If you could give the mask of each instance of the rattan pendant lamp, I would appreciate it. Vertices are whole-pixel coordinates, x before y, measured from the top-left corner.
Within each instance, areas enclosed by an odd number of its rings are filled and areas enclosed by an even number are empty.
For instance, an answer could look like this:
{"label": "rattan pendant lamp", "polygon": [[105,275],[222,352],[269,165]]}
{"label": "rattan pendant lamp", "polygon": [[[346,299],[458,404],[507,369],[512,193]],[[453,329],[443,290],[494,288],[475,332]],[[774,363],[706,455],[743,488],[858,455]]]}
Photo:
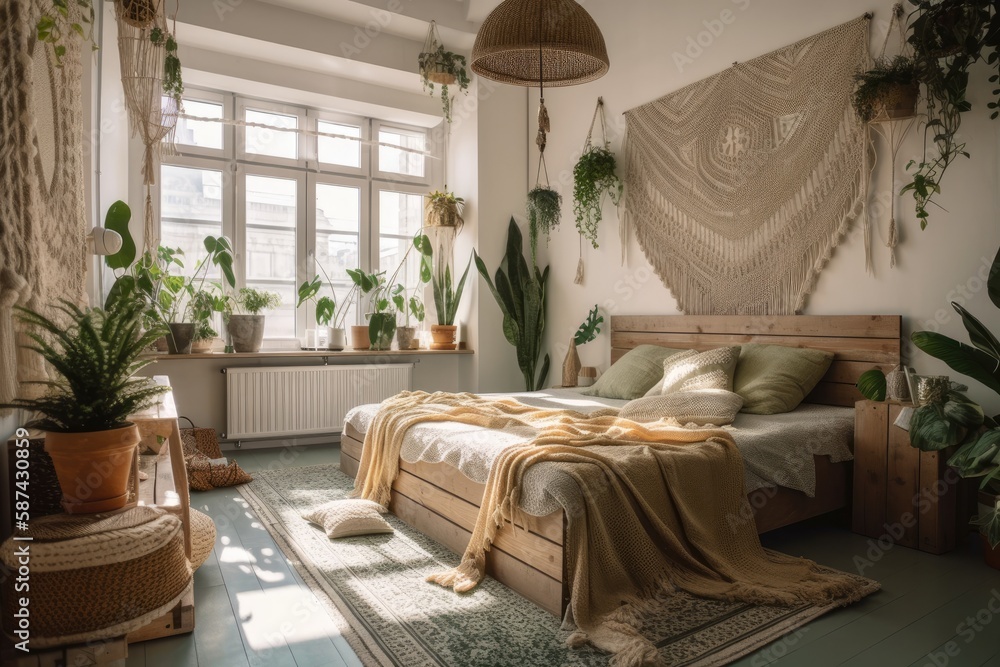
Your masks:
{"label": "rattan pendant lamp", "polygon": [[486,19],[479,30],[473,47],[471,67],[476,74],[501,83],[524,86],[542,85],[556,87],[586,83],[604,75],[609,70],[609,60],[603,35],[591,16],[575,0],[504,0]]}

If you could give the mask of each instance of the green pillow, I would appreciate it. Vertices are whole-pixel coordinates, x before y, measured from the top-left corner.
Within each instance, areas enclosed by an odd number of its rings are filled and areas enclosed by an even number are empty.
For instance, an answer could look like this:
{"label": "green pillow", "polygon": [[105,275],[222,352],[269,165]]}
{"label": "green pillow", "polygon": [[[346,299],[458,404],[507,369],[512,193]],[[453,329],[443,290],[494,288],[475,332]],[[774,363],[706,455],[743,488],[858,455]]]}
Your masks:
{"label": "green pillow", "polygon": [[677,392],[704,389],[717,389],[732,391],[734,371],[740,352],[740,346],[717,348],[702,352],[689,350],[668,357],[663,363],[663,377],[647,392],[644,396],[665,395]]}
{"label": "green pillow", "polygon": [[669,348],[652,345],[641,345],[628,352],[610,367],[595,383],[584,395],[615,399],[631,400],[641,397],[662,378],[664,372],[663,363],[666,358],[683,350]]}
{"label": "green pillow", "polygon": [[830,368],[834,354],[825,351],[776,345],[748,344],[742,346],[734,377],[734,391],[745,399],[741,412],[753,414],[777,414],[794,410],[813,389]]}

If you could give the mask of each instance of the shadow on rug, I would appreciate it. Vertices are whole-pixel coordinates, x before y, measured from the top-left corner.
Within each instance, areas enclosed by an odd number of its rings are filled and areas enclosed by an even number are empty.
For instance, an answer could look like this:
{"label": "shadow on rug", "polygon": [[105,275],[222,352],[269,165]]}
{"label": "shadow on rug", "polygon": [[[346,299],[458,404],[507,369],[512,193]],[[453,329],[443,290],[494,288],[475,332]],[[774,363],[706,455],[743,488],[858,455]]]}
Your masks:
{"label": "shadow on rug", "polygon": [[[428,575],[457,565],[460,557],[391,515],[386,516],[396,533],[329,540],[321,529],[301,518],[302,513],[328,501],[348,497],[354,481],[332,464],[257,472],[254,481],[238,489],[300,574],[341,627],[351,627],[344,635],[365,666],[525,667],[529,665],[609,665],[609,657],[590,648],[570,649],[563,645],[569,633],[559,629],[561,621],[490,577],[468,594],[460,595],[424,580]],[[834,608],[807,605],[795,607],[753,605],[708,600],[678,593],[644,626],[643,635],[654,638],[664,665],[707,667],[726,664],[755,651]]]}

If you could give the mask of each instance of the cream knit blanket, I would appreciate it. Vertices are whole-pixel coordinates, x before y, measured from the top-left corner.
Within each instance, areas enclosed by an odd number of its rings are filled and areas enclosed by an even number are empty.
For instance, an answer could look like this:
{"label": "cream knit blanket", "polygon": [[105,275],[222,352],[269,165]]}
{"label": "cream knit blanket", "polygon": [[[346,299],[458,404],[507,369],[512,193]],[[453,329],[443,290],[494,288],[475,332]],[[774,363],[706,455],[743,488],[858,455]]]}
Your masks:
{"label": "cream knit blanket", "polygon": [[740,516],[744,505],[742,461],[730,435],[722,430],[690,430],[657,423],[641,424],[617,418],[614,408],[587,415],[571,411],[535,408],[507,399],[490,399],[468,394],[404,392],[386,401],[367,431],[355,494],[387,505],[399,465],[399,453],[406,430],[419,423],[450,421],[496,429],[512,426],[529,426],[538,433],[531,443],[506,449],[493,464],[471,541],[458,568],[429,578],[460,593],[473,589],[484,576],[486,553],[503,522],[522,523],[517,501],[525,471],[536,462],[561,461],[583,490],[585,512],[568,514],[566,549],[571,599],[566,621],[579,629],[569,639],[573,646],[587,641],[616,655],[612,664],[625,665],[654,663],[657,649],[639,633],[644,613],[657,597],[678,589],[703,597],[759,603],[848,604],[874,589],[873,583],[848,574],[821,572],[815,563],[762,549],[753,522],[727,521],[727,517]]}

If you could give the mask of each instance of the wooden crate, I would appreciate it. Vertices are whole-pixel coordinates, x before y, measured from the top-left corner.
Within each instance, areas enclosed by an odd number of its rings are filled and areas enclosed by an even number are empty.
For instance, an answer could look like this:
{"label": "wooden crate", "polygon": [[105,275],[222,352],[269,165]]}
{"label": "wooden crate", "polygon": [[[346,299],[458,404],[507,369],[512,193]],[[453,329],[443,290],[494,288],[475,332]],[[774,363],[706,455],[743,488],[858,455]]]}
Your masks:
{"label": "wooden crate", "polygon": [[946,463],[950,452],[923,452],[911,446],[908,432],[893,425],[905,405],[897,402],[877,402],[864,400],[856,403],[852,528],[855,532],[874,538],[886,537],[896,544],[938,554],[953,550],[956,545],[960,511],[958,499],[961,479]]}

